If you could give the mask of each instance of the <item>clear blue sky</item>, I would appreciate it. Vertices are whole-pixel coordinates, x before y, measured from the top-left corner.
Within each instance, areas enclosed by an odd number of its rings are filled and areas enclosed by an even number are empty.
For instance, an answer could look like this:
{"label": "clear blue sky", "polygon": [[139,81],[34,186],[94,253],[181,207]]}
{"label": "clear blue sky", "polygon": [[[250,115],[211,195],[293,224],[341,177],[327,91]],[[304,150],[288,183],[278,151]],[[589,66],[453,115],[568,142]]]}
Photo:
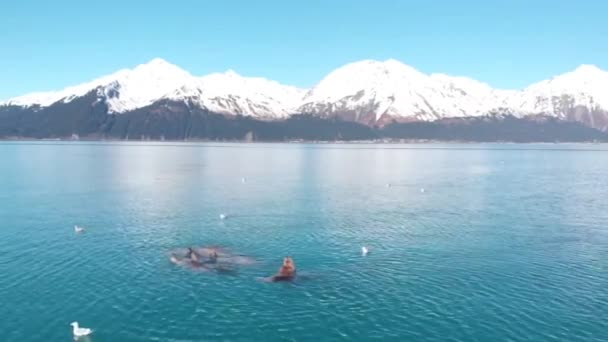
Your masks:
{"label": "clear blue sky", "polygon": [[312,86],[331,70],[346,63],[363,59],[397,59],[427,73],[436,72],[473,77],[496,87],[515,88],[571,70],[580,64],[593,64],[608,70],[608,0],[527,0],[425,1],[389,0],[359,1],[354,0],[188,1],[49,1],[10,0],[0,3],[0,100],[36,90],[52,90],[89,80],[125,67],[131,67],[157,57],[161,57],[197,75],[232,69],[246,76],[262,76],[302,87]]}

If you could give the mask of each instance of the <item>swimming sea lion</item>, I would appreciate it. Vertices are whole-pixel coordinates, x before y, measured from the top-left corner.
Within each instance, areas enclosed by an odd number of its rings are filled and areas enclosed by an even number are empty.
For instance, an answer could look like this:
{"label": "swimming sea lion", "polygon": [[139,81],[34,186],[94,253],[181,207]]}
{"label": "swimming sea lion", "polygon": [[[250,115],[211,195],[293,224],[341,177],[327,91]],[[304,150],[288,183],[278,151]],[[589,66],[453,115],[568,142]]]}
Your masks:
{"label": "swimming sea lion", "polygon": [[283,261],[283,264],[279,270],[278,274],[268,278],[271,282],[288,281],[292,281],[296,276],[296,269],[295,264],[290,256],[286,256]]}

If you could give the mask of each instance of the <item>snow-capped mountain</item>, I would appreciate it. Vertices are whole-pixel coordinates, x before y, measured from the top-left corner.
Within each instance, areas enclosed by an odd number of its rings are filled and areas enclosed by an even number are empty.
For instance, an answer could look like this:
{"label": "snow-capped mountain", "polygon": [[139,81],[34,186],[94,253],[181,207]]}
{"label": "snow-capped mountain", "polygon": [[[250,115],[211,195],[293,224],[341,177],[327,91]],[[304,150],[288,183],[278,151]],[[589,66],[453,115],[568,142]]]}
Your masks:
{"label": "snow-capped mountain", "polygon": [[509,114],[521,117],[542,114],[572,121],[580,121],[590,126],[604,130],[608,128],[608,73],[594,66],[584,65],[571,72],[532,85],[522,90],[507,90],[493,89],[489,85],[464,77],[454,77],[442,74],[426,75],[396,60],[372,61],[367,60],[348,64],[333,71],[307,93],[298,111],[327,116],[335,116],[366,123],[382,122],[386,119],[401,121],[430,121],[443,118],[480,116],[494,113]]}
{"label": "snow-capped mountain", "polygon": [[229,114],[253,115],[262,118],[284,118],[295,112],[305,91],[295,87],[287,86],[263,78],[243,77],[231,70],[224,73],[215,73],[196,79],[190,84],[180,87],[164,97],[176,101],[189,101],[216,113]]}
{"label": "snow-capped mountain", "polygon": [[359,121],[376,122],[384,118],[397,118],[429,121],[446,117],[475,116],[484,114],[497,103],[498,95],[490,86],[473,80],[461,77],[452,77],[442,74],[426,75],[409,66],[395,60],[388,60],[383,62],[367,60],[348,64],[332,72],[310,91],[304,99],[299,111],[327,115],[336,115],[350,117]]}
{"label": "snow-capped mountain", "polygon": [[294,112],[305,91],[294,87],[282,85],[276,82],[260,78],[243,77],[232,71],[212,74],[202,77],[196,77],[184,70],[158,58],[131,69],[125,69],[89,82],[54,92],[33,93],[8,100],[4,104],[22,106],[36,106],[46,107],[59,101],[67,103],[94,90],[99,99],[104,101],[108,106],[109,113],[122,113],[149,105],[161,99],[167,99],[175,101],[186,101],[218,113],[251,115],[263,118],[280,118]]}
{"label": "snow-capped mountain", "polygon": [[504,100],[513,94],[515,91],[493,89],[487,84],[465,77],[456,77],[443,74],[431,74],[430,77],[437,82],[438,86],[446,97],[453,105],[456,110],[456,114],[452,115],[453,117],[460,116],[477,116],[484,115],[496,109],[504,106]]}
{"label": "snow-capped mountain", "polygon": [[533,84],[523,90],[501,90],[469,78],[435,74],[428,75],[396,60],[377,61],[367,60],[348,64],[333,71],[311,89],[303,90],[262,78],[243,77],[232,71],[199,77],[161,59],[156,59],[131,69],[125,69],[86,83],[55,92],[35,93],[7,100],[4,104],[27,107],[35,106],[46,107],[58,102],[68,103],[94,91],[98,101],[105,101],[109,113],[124,113],[147,106],[163,99],[193,105],[221,114],[242,114],[264,119],[280,119],[296,113],[307,113],[322,116],[336,117],[367,124],[384,124],[394,121],[430,121],[445,118],[480,116],[498,113],[521,117],[540,114],[570,121],[576,121],[601,130],[608,130],[608,73],[592,65],[583,65],[573,71]]}
{"label": "snow-capped mountain", "polygon": [[592,65],[582,65],[573,71],[555,77],[549,80],[538,82],[515,94],[509,99],[510,103],[510,107],[518,109],[524,113],[542,113],[560,116],[564,115],[565,111],[572,106],[583,106],[589,108],[601,108],[608,109],[608,72],[603,71],[597,67]]}
{"label": "snow-capped mountain", "polygon": [[403,113],[409,113],[413,116],[420,114],[434,114],[436,109],[446,105],[429,77],[406,65],[394,60],[382,62],[367,60],[359,62],[348,64],[333,71],[323,79],[312,89],[307,93],[299,110],[301,112],[323,115],[338,115],[356,121],[371,123],[378,121],[383,115],[392,116],[399,116]]}
{"label": "snow-capped mountain", "polygon": [[573,71],[533,84],[521,91],[515,92],[505,99],[504,103],[511,111],[523,116],[537,114],[543,114],[571,121],[582,122],[587,125],[602,130],[608,130],[608,72],[604,71],[593,65],[582,65]]}
{"label": "snow-capped mountain", "polygon": [[176,66],[161,59],[154,59],[150,62],[138,66],[133,69],[124,69],[117,72],[80,85],[70,87],[54,92],[43,92],[30,94],[8,100],[6,104],[26,106],[38,105],[44,107],[59,101],[66,103],[71,101],[92,91],[96,91],[98,96],[106,101],[110,113],[120,113],[145,106],[155,101],[164,95],[190,81],[194,76]]}

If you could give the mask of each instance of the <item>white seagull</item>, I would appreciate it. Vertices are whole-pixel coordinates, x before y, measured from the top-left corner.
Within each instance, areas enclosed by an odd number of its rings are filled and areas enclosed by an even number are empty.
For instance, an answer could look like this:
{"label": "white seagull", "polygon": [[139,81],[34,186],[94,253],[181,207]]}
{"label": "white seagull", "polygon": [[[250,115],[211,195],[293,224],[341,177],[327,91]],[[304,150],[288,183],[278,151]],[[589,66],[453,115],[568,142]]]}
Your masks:
{"label": "white seagull", "polygon": [[243,182],[241,183],[246,183],[246,178],[244,177],[242,177],[241,181]]}
{"label": "white seagull", "polygon": [[365,256],[369,253],[369,251],[367,247],[363,246],[362,248],[361,246],[362,255]]}
{"label": "white seagull", "polygon": [[92,329],[86,328],[79,327],[79,326],[78,322],[73,322],[70,324],[73,328],[73,334],[75,338],[77,338],[89,335],[94,331]]}
{"label": "white seagull", "polygon": [[227,217],[227,215],[225,214],[220,214],[219,216],[221,220],[225,220]]}
{"label": "white seagull", "polygon": [[81,227],[77,225],[75,225],[74,228],[75,233],[81,233],[85,231],[85,228],[83,227]]}

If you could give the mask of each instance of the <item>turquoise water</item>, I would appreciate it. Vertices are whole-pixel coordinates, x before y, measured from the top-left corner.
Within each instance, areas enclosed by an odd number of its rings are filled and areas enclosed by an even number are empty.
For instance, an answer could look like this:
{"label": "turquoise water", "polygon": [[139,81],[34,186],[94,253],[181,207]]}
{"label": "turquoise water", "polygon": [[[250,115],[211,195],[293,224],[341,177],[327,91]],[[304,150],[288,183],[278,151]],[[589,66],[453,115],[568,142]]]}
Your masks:
{"label": "turquoise water", "polygon": [[[0,341],[72,341],[70,321],[95,330],[89,341],[298,341],[379,339],[405,341],[608,341],[608,147],[599,145],[365,145],[46,143],[1,143],[0,152]],[[255,264],[238,266],[236,275],[201,272],[171,264],[167,257],[173,249],[191,246],[219,245],[255,259]],[[307,275],[291,283],[264,283],[257,279],[275,273],[284,255],[293,255],[300,273]],[[75,223],[87,227],[85,234],[74,234]],[[364,244],[373,250],[366,258],[359,253]]]}

